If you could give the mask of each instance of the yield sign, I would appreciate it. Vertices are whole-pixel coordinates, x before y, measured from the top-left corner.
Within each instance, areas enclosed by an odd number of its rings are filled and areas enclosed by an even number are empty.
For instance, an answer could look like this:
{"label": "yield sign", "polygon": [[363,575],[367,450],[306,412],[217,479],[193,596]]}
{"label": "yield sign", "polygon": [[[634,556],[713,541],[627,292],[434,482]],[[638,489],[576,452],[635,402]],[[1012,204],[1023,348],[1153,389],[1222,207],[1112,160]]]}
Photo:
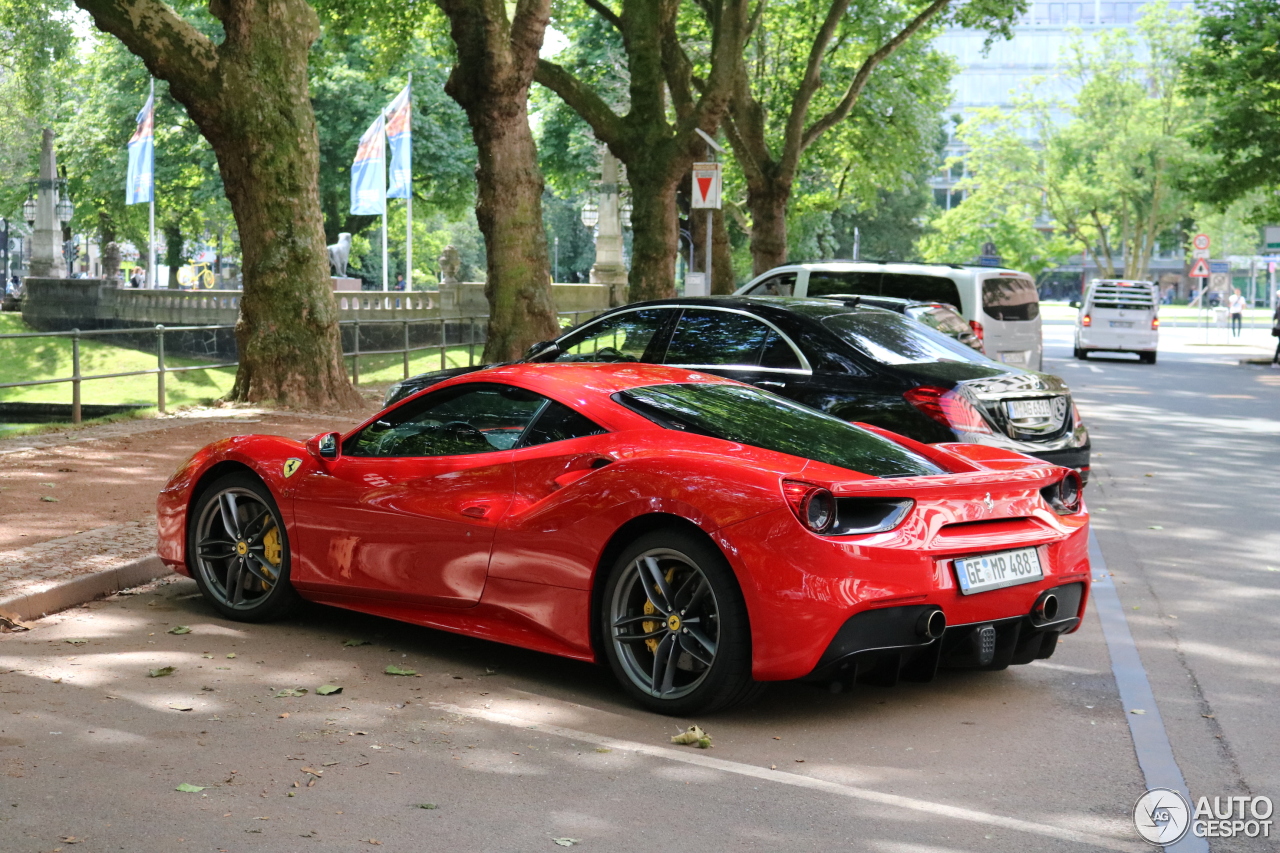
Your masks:
{"label": "yield sign", "polygon": [[1188,275],[1193,278],[1206,278],[1211,274],[1206,259],[1202,258],[1197,258]]}
{"label": "yield sign", "polygon": [[698,209],[702,208],[719,209],[721,205],[721,180],[720,163],[694,163],[692,170],[692,208]]}

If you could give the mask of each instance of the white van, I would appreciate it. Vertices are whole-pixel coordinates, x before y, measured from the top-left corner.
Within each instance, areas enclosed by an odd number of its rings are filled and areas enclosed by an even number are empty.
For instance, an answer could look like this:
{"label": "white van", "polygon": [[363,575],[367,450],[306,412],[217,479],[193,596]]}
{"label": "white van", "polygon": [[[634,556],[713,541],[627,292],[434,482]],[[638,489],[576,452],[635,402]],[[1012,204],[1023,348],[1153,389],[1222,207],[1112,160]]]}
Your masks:
{"label": "white van", "polygon": [[1077,359],[1085,360],[1093,351],[1134,352],[1146,363],[1155,364],[1157,359],[1159,292],[1156,283],[1144,281],[1093,279],[1087,287],[1078,314],[1075,333],[1074,354]]}
{"label": "white van", "polygon": [[1019,367],[1040,371],[1043,355],[1038,293],[1031,275],[1010,269],[944,264],[884,263],[841,261],[785,265],[768,271],[737,290],[736,295],[779,295],[803,297],[821,297],[841,295],[875,295],[944,303],[955,306],[983,343],[983,350],[990,358]]}

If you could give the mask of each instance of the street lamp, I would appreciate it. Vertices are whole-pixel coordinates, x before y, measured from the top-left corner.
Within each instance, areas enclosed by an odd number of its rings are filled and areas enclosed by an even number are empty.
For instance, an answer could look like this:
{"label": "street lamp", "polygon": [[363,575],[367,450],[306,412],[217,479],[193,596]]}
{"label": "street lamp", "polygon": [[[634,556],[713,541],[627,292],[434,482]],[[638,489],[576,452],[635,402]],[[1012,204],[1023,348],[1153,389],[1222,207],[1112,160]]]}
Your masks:
{"label": "street lamp", "polygon": [[35,198],[29,195],[27,199],[23,204],[22,208],[24,217],[30,226],[34,226],[36,215],[37,204]]}
{"label": "street lamp", "polygon": [[586,228],[593,229],[597,225],[599,218],[599,210],[595,200],[589,200],[583,207],[581,214],[581,221]]}
{"label": "street lamp", "polygon": [[65,224],[70,222],[74,214],[74,206],[69,197],[63,195],[56,204],[56,214],[59,220]]}

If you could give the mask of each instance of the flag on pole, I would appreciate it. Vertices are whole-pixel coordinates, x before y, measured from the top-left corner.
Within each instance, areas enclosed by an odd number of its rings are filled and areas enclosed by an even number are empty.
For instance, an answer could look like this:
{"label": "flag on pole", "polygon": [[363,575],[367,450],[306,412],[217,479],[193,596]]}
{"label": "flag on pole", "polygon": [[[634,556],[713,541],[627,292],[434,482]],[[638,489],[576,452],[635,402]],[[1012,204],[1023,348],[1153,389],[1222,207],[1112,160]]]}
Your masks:
{"label": "flag on pole", "polygon": [[386,109],[386,134],[391,153],[390,177],[388,189],[386,194],[388,198],[409,198],[411,190],[411,121],[412,109],[410,87],[406,86]]}
{"label": "flag on pole", "polygon": [[385,126],[383,117],[380,113],[361,138],[351,172],[351,214],[385,214],[386,182]]}
{"label": "flag on pole", "polygon": [[126,205],[153,202],[154,192],[154,94],[151,94],[136,118],[137,128],[128,143],[128,164],[126,188]]}

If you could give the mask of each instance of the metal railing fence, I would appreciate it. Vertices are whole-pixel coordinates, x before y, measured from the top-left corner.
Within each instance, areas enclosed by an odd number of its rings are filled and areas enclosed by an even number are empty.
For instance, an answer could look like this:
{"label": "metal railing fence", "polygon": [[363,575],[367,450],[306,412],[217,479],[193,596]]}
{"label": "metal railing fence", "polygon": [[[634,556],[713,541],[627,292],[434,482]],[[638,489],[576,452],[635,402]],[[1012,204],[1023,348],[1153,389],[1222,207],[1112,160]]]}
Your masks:
{"label": "metal railing fence", "polygon": [[[217,325],[169,326],[97,330],[74,329],[64,332],[39,332],[0,334],[0,341],[27,338],[70,338],[72,346],[72,374],[65,377],[0,383],[0,389],[71,383],[72,424],[82,422],[81,387],[83,382],[154,374],[157,378],[156,397],[158,413],[166,414],[166,378],[168,374],[239,366],[238,360],[183,366],[168,366],[165,360],[165,334],[233,330],[235,325]],[[403,378],[410,377],[410,355],[416,352],[439,350],[440,370],[447,367],[448,349],[466,346],[468,367],[477,364],[476,346],[485,344],[483,322],[488,320],[487,314],[470,317],[339,321],[339,329],[352,328],[353,349],[342,353],[343,357],[351,359],[352,384],[360,384],[360,358],[399,354],[403,356]],[[87,375],[81,373],[80,341],[89,338],[154,334],[156,358],[156,368]],[[395,326],[402,326],[401,347],[361,350],[361,328]],[[436,326],[439,330],[439,342],[411,345],[410,326]],[[561,312],[557,316],[571,318],[571,327],[604,312],[600,310]],[[460,326],[466,329],[465,340],[449,341],[449,328]]]}

